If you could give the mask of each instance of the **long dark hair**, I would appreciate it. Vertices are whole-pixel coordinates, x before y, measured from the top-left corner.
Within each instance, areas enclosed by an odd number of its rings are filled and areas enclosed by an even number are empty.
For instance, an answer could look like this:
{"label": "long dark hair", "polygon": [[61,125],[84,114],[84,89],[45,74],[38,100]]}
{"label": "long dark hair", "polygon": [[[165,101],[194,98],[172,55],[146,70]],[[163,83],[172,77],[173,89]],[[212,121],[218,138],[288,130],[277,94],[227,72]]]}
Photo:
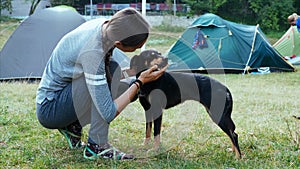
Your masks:
{"label": "long dark hair", "polygon": [[114,48],[114,47],[112,48],[106,53],[105,58],[105,66],[106,78],[108,83],[111,83],[112,79],[112,77],[109,66],[112,55]]}
{"label": "long dark hair", "polygon": [[149,33],[142,33],[144,34],[139,34],[133,35],[124,39],[119,42],[121,42],[123,46],[127,47],[130,46],[130,47],[133,46],[131,47],[137,46],[144,42],[147,39],[149,35]]}
{"label": "long dark hair", "polygon": [[105,64],[107,81],[110,82],[112,78],[109,71],[109,65],[114,47],[110,46],[111,45],[116,41],[120,41],[123,46],[126,47],[137,47],[140,45],[148,38],[149,34],[150,26],[149,24],[137,10],[133,8],[126,8],[118,12],[107,22],[105,34],[104,44],[106,44],[107,49],[109,49],[105,56]]}

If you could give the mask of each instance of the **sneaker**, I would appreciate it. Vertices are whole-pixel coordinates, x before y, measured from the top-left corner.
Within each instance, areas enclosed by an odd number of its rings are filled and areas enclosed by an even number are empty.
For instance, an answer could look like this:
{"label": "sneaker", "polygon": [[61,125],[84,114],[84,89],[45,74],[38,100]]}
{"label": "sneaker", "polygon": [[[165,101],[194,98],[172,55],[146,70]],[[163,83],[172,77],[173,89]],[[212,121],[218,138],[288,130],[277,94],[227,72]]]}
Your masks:
{"label": "sneaker", "polygon": [[108,158],[116,160],[118,160],[132,159],[135,157],[132,155],[126,154],[120,151],[109,144],[108,143],[102,146],[98,145],[99,144],[88,143],[85,147],[83,154],[84,158],[91,160],[94,160],[100,157],[103,158],[108,159]]}
{"label": "sneaker", "polygon": [[58,129],[61,134],[63,134],[67,141],[70,148],[70,149],[81,148],[84,144],[85,143],[81,142],[82,128],[82,127],[79,122],[80,121],[77,121],[64,128]]}

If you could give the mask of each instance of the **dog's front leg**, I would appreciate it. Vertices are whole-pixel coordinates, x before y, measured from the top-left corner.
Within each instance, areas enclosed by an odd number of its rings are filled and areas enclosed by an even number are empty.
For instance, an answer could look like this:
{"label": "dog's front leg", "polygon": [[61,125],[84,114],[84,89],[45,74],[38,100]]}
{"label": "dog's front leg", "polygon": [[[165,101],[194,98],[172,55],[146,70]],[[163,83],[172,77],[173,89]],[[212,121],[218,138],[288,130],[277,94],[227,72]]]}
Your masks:
{"label": "dog's front leg", "polygon": [[151,105],[148,100],[147,97],[147,96],[140,94],[139,96],[139,100],[141,104],[145,111],[146,127],[146,136],[144,141],[144,145],[148,144],[149,143],[151,139],[152,123],[153,119],[151,114],[148,110],[150,109]]}
{"label": "dog's front leg", "polygon": [[160,138],[162,123],[162,108],[158,108],[161,106],[154,107],[156,108],[151,107],[149,110],[145,111],[146,119],[146,137],[144,141],[144,145],[148,144],[151,141],[152,125],[154,125],[154,145],[153,149],[157,151],[160,145]]}
{"label": "dog's front leg", "polygon": [[151,136],[152,126],[152,122],[150,121],[151,122],[146,121],[146,136],[144,141],[144,145],[147,145],[151,140]]}
{"label": "dog's front leg", "polygon": [[158,149],[160,145],[160,137],[162,125],[162,109],[160,112],[161,115],[154,120],[154,149],[157,150],[158,150]]}

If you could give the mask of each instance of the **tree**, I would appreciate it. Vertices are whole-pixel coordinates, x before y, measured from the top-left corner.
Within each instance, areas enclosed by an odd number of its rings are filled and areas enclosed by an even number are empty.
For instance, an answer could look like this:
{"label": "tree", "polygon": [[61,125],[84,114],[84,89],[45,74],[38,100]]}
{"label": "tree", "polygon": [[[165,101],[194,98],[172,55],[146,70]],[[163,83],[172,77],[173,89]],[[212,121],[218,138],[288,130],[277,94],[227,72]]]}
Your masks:
{"label": "tree", "polygon": [[2,13],[2,10],[6,9],[7,10],[11,13],[12,11],[12,2],[11,4],[12,0],[0,0],[0,17]]}
{"label": "tree", "polygon": [[[54,6],[61,5],[63,5],[74,6],[72,7],[77,6],[78,3],[80,3],[80,0],[57,0],[51,0],[51,4]],[[89,4],[90,2],[89,0],[81,0],[82,1],[85,3],[83,4]],[[96,0],[93,1],[96,2]]]}
{"label": "tree", "polygon": [[[42,0],[30,0],[31,1],[31,5],[29,13],[29,15],[32,15],[34,12],[37,6],[40,2]],[[25,0],[28,1],[29,1],[29,0]]]}
{"label": "tree", "polygon": [[287,18],[292,12],[290,11],[296,11],[296,9],[293,5],[293,0],[278,1],[270,0],[248,0],[250,5],[250,9],[254,11],[256,20],[260,24],[263,29],[268,30],[285,30],[289,26],[287,22]]}
{"label": "tree", "polygon": [[[75,7],[73,8],[77,9],[78,12],[83,13],[82,10],[84,9],[84,5],[91,3],[90,2],[90,0],[50,0],[52,6],[65,5]],[[96,1],[98,0],[93,0],[94,5],[95,3],[99,3],[100,0]]]}
{"label": "tree", "polygon": [[167,6],[168,4],[169,11],[172,11],[173,9],[173,1],[171,0],[166,0]]}
{"label": "tree", "polygon": [[298,12],[296,13],[300,14],[300,1],[298,0],[294,0],[293,2],[293,6],[294,6],[296,11],[294,12]]}
{"label": "tree", "polygon": [[218,9],[217,13],[225,19],[236,22],[241,23],[247,24],[251,24],[252,25],[257,23],[256,20],[254,12],[250,9],[248,0],[227,0],[228,1],[225,3]]}
{"label": "tree", "polygon": [[209,12],[212,13],[216,13],[221,6],[227,2],[227,0],[184,0],[182,1],[186,3],[190,6],[191,10],[192,13],[198,15]]}
{"label": "tree", "polygon": [[300,0],[287,0],[283,1],[269,0],[185,0],[183,1],[190,5],[192,14],[200,15],[207,12],[214,13],[220,16],[225,19],[236,22],[246,24],[250,24],[252,25],[259,24],[261,28],[265,31],[280,31],[285,30],[290,26],[287,22],[287,18],[291,13],[295,12],[300,9]]}

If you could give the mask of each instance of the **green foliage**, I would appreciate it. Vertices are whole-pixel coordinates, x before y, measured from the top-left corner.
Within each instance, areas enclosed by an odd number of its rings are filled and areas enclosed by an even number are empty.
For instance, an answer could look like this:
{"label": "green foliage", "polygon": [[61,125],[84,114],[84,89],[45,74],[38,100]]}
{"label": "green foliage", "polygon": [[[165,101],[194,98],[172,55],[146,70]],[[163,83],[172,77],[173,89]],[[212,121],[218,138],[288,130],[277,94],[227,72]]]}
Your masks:
{"label": "green foliage", "polygon": [[13,8],[12,10],[12,0],[0,0],[0,17],[1,15],[1,11],[4,9],[9,10],[7,11],[12,12]]}
{"label": "green foliage", "polygon": [[173,1],[171,0],[166,0],[166,2],[169,8],[169,12],[173,10],[173,7],[172,9],[173,5]]}
{"label": "green foliage", "polygon": [[193,14],[199,15],[205,13],[205,12],[216,13],[219,7],[220,7],[228,1],[226,0],[183,0],[183,2],[187,3],[191,8]]}
{"label": "green foliage", "polygon": [[[0,23],[12,21],[14,19],[9,18],[11,17],[5,16],[0,16]],[[0,31],[1,31],[1,30],[0,29]]]}
{"label": "green foliage", "polygon": [[287,17],[292,13],[297,11],[297,6],[292,6],[298,3],[294,0],[277,1],[271,0],[211,0],[207,1],[203,0],[185,0],[183,1],[190,5],[192,14],[202,14],[206,12],[214,13],[221,16],[223,18],[232,21],[240,23],[254,25],[259,24],[263,31],[269,31],[274,30],[279,31],[286,30],[289,26],[287,21]]}
{"label": "green foliage", "polygon": [[[260,24],[263,29],[270,30],[281,30],[280,26],[283,25],[288,25],[287,21],[287,17],[296,10],[293,6],[293,0],[278,1],[270,0],[249,0],[250,8],[254,11],[256,20]],[[286,26],[283,27],[286,29]]]}
{"label": "green foliage", "polygon": [[173,26],[167,23],[162,23],[161,25],[157,26],[156,26],[153,28],[159,31],[168,32],[174,32],[176,33],[183,32],[186,28],[178,26]]}
{"label": "green foliage", "polygon": [[5,16],[0,16],[0,52],[2,48],[12,33],[16,28],[19,24],[20,20],[18,19],[13,19],[9,17]]}
{"label": "green foliage", "polygon": [[[75,7],[76,6],[79,4],[80,4],[80,0],[51,0],[51,4],[54,6],[61,5],[66,5]],[[89,4],[89,1],[86,0],[85,3],[85,4]]]}

